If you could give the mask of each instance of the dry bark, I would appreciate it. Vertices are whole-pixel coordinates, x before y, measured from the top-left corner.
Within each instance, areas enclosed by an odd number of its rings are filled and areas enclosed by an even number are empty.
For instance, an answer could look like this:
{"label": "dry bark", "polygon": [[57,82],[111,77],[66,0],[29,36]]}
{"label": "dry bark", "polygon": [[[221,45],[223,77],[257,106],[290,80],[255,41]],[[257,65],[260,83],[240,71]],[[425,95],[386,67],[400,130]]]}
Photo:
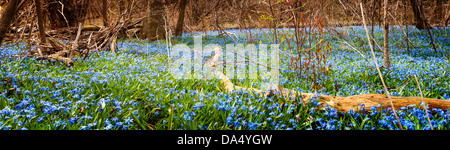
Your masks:
{"label": "dry bark", "polygon": [[4,37],[7,31],[8,31],[12,21],[17,12],[17,10],[18,6],[21,1],[22,0],[10,0],[5,10],[4,11],[1,16],[0,23],[0,44],[1,46]]}
{"label": "dry bark", "polygon": [[435,5],[434,8],[434,12],[433,19],[436,24],[443,24],[445,13],[444,14],[445,7],[444,7],[446,0],[434,0]]}
{"label": "dry bark", "polygon": [[185,12],[186,2],[188,0],[180,0],[179,11],[179,15],[177,23],[175,32],[175,36],[181,36],[183,31],[183,27],[184,21]]}
{"label": "dry bark", "polygon": [[85,19],[88,13],[89,5],[93,5],[93,1],[87,0],[45,0],[45,4],[48,4],[46,8],[43,9],[47,11],[48,11],[48,19],[50,22],[50,26],[52,29],[56,29],[68,27],[77,27],[78,23],[83,22],[84,22]]}
{"label": "dry bark", "polygon": [[44,19],[41,8],[41,0],[35,0],[35,7],[38,19],[38,24],[40,33],[39,35],[41,42],[41,44],[45,44],[46,42],[46,35],[44,23]]}
{"label": "dry bark", "polygon": [[165,39],[166,34],[164,29],[165,23],[164,14],[165,16],[164,7],[164,3],[160,0],[149,0],[148,3],[148,14],[144,21],[143,22],[143,26],[141,30],[141,39],[145,39],[156,40]]}
{"label": "dry bark", "polygon": [[102,8],[103,6],[102,11],[103,24],[105,27],[109,25],[108,16],[108,1],[106,0],[102,0]]}
{"label": "dry bark", "polygon": [[384,60],[386,68],[390,68],[390,64],[389,51],[389,24],[387,18],[388,0],[384,0],[384,48],[383,52],[384,56]]}
{"label": "dry bark", "polygon": [[425,18],[423,18],[422,13],[423,15],[423,10],[422,1],[420,0],[410,0],[410,2],[413,12],[415,20],[415,24],[416,28],[420,30],[424,29],[428,29],[432,27],[426,22]]}

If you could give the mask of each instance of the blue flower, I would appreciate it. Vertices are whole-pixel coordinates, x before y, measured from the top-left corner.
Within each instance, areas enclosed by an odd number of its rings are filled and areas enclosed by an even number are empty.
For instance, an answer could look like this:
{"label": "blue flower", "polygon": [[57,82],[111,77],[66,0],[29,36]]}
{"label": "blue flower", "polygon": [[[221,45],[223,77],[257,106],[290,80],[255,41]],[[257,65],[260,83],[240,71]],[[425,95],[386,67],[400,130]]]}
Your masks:
{"label": "blue flower", "polygon": [[204,105],[206,105],[200,102],[199,102],[194,105],[194,109],[192,110],[195,110],[203,108]]}
{"label": "blue flower", "polygon": [[295,123],[296,121],[293,119],[289,119],[290,124],[291,123]]}
{"label": "blue flower", "polygon": [[227,125],[230,125],[232,122],[233,117],[232,119],[232,117],[228,117],[226,120]]}
{"label": "blue flower", "polygon": [[89,127],[87,126],[81,126],[80,130],[89,130]]}
{"label": "blue flower", "polygon": [[235,127],[238,128],[239,128],[241,123],[240,123],[239,119],[237,120],[235,120],[234,123]]}
{"label": "blue flower", "polygon": [[449,100],[450,100],[450,95],[447,95],[447,93],[444,93],[443,98]]}
{"label": "blue flower", "polygon": [[37,123],[40,123],[44,120],[43,117],[39,117],[37,121],[39,122]]}
{"label": "blue flower", "polygon": [[293,108],[291,108],[286,112],[289,114],[291,114],[293,112]]}
{"label": "blue flower", "polygon": [[[116,117],[115,117],[111,119],[112,122],[116,122],[120,119]],[[91,116],[85,116],[87,117],[85,118],[89,117]],[[84,115],[83,117],[85,117]],[[93,117],[91,117],[91,118],[92,118]]]}
{"label": "blue flower", "polygon": [[254,109],[253,112],[253,114],[258,114],[259,110],[258,109]]}
{"label": "blue flower", "polygon": [[275,115],[275,111],[274,113],[273,111],[269,113],[270,116],[274,116]]}
{"label": "blue flower", "polygon": [[[126,121],[123,123],[130,125],[128,124],[132,124],[133,120],[133,118],[129,117],[123,120]],[[165,121],[165,120],[164,119],[164,121]]]}
{"label": "blue flower", "polygon": [[26,95],[31,95],[31,92],[27,90],[25,90],[24,93]]}
{"label": "blue flower", "polygon": [[70,126],[71,125],[72,125],[77,121],[78,117],[73,117],[69,119]]}
{"label": "blue flower", "polygon": [[371,106],[371,110],[374,111],[376,111],[376,106]]}
{"label": "blue flower", "polygon": [[317,108],[314,107],[310,109],[310,114],[313,115],[314,115],[315,109]]}

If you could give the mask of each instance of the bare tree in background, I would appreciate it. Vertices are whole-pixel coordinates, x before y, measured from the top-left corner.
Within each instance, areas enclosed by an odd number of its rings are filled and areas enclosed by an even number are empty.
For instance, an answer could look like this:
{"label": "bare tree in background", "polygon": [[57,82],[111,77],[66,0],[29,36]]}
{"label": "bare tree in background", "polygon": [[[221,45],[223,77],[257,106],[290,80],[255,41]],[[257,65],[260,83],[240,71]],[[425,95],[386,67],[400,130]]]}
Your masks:
{"label": "bare tree in background", "polygon": [[6,8],[2,14],[1,16],[0,23],[0,44],[1,46],[4,37],[7,31],[8,31],[12,21],[17,12],[17,9],[21,0],[10,0]]}
{"label": "bare tree in background", "polygon": [[[375,37],[374,34],[375,18],[375,17],[377,10],[376,6],[377,6],[376,4],[377,0],[372,0],[371,11],[372,12],[371,15],[372,19],[371,20],[371,36],[374,37]],[[375,38],[373,38],[371,42],[372,42],[372,45],[376,44],[373,42],[375,42]]]}
{"label": "bare tree in background", "polygon": [[422,29],[426,29],[430,28],[430,25],[426,22],[425,18],[422,17],[423,11],[422,0],[410,0],[410,2],[413,12],[415,20],[415,24],[416,28],[422,30]]}
{"label": "bare tree in background", "polygon": [[46,43],[46,36],[45,32],[44,19],[42,13],[41,4],[41,0],[35,0],[35,7],[38,19],[38,23],[40,34],[41,43]]}
{"label": "bare tree in background", "polygon": [[405,39],[406,47],[408,52],[412,52],[410,51],[409,40],[409,33],[408,28],[407,17],[408,19],[407,10],[407,0],[402,0],[402,3],[404,3],[403,6],[404,20],[402,21],[405,26]]}
{"label": "bare tree in background", "polygon": [[197,25],[201,20],[202,15],[204,10],[203,10],[201,6],[205,6],[203,2],[199,0],[193,0],[189,1],[191,17],[191,20],[192,24]]}
{"label": "bare tree in background", "polygon": [[389,25],[387,15],[388,4],[388,0],[384,0],[384,32],[384,49],[383,51],[385,64],[386,68],[390,68],[389,48]]}
{"label": "bare tree in background", "polygon": [[91,0],[45,0],[45,3],[47,7],[43,9],[48,11],[48,15],[50,23],[50,27],[53,29],[63,28],[68,27],[74,27],[78,26],[78,23],[83,23],[87,14],[89,5]]}
{"label": "bare tree in background", "polygon": [[102,12],[103,24],[105,27],[109,25],[108,16],[108,7],[109,9],[108,4],[108,0],[102,0]]}
{"label": "bare tree in background", "polygon": [[144,19],[140,38],[154,40],[161,39],[165,39],[165,27],[164,29],[165,23],[165,18],[164,20],[165,13],[164,8],[164,4],[162,0],[147,0],[147,8],[148,10],[147,17]]}
{"label": "bare tree in background", "polygon": [[188,0],[180,0],[179,7],[178,5],[179,9],[178,9],[179,14],[178,18],[175,32],[175,36],[181,36],[183,31],[183,27],[184,21],[185,12],[186,2]]}
{"label": "bare tree in background", "polygon": [[435,5],[434,8],[434,13],[433,17],[435,22],[438,23],[440,23],[444,21],[444,15],[445,17],[444,8],[444,4],[445,4],[447,0],[434,0]]}

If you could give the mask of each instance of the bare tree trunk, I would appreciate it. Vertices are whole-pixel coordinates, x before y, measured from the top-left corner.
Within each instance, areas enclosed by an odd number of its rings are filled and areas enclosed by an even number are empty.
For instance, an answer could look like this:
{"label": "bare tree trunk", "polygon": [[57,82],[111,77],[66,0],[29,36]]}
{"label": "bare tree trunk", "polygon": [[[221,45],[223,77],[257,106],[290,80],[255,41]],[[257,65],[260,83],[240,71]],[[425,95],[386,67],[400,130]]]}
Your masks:
{"label": "bare tree trunk", "polygon": [[83,23],[87,14],[88,9],[90,4],[90,0],[45,0],[45,4],[47,4],[47,10],[49,14],[50,27],[53,29],[63,28],[68,27],[77,27],[80,22]]}
{"label": "bare tree trunk", "polygon": [[41,0],[35,0],[35,7],[38,19],[38,23],[39,31],[40,35],[39,35],[41,42],[42,43],[46,43],[46,38],[44,22],[41,8]]}
{"label": "bare tree trunk", "polygon": [[143,22],[142,32],[140,36],[140,38],[153,40],[164,39],[165,39],[165,34],[166,36],[164,25],[165,27],[165,23],[164,16],[165,15],[164,8],[164,3],[160,0],[148,0],[148,10],[149,8],[148,14],[146,18]]}
{"label": "bare tree trunk", "polygon": [[389,0],[384,0],[384,49],[383,51],[385,64],[386,68],[390,68],[390,64],[389,51],[389,40],[388,42],[389,36],[388,37],[389,30],[389,26],[387,18],[388,1]]}
{"label": "bare tree trunk", "polygon": [[14,17],[16,15],[18,6],[21,0],[10,0],[4,12],[2,13],[0,21],[0,46],[1,46],[4,36],[9,29],[9,28]]}
{"label": "bare tree trunk", "polygon": [[185,14],[186,0],[180,0],[179,9],[179,15],[177,23],[175,32],[175,36],[181,36],[183,31],[184,18]]}
{"label": "bare tree trunk", "polygon": [[[430,39],[434,52],[438,53],[437,52],[437,49],[433,39],[433,37],[429,29],[432,27],[428,24],[427,23],[425,20],[424,22],[423,22],[426,27],[427,28],[425,28]],[[425,18],[425,15],[423,11],[421,10],[423,10],[422,3],[419,7],[421,11],[419,12],[422,14],[420,14],[422,18]]]}
{"label": "bare tree trunk", "polygon": [[371,28],[372,42],[371,40],[373,46],[375,44],[374,41],[375,43],[374,39],[375,41],[374,32],[375,18],[376,10],[377,12],[376,5],[376,1],[378,0],[372,0],[372,6],[371,8],[372,12],[371,16],[372,14],[371,18],[372,16],[371,23]]}
{"label": "bare tree trunk", "polygon": [[109,24],[108,17],[108,0],[102,0],[102,8],[103,6],[102,11],[103,24],[106,28]]}
{"label": "bare tree trunk", "polygon": [[446,0],[435,0],[434,15],[434,19],[435,23],[440,23],[444,21],[444,16],[445,16],[444,12],[444,8],[443,5],[444,5]]}
{"label": "bare tree trunk", "polygon": [[404,4],[404,22],[403,20],[406,30],[405,34],[406,41],[405,39],[406,43],[406,47],[408,52],[411,52],[409,46],[409,34],[407,19],[408,21],[407,16],[408,18],[407,11],[407,1],[405,0],[403,0]]}
{"label": "bare tree trunk", "polygon": [[274,30],[274,37],[273,41],[275,44],[279,44],[277,42],[277,28],[276,15],[275,17],[274,12],[272,6],[271,0],[269,0],[269,4],[270,12],[272,16],[273,20],[272,21],[272,27]]}
{"label": "bare tree trunk", "polygon": [[422,1],[420,0],[418,1],[414,0],[410,0],[411,5],[413,12],[415,20],[415,24],[416,28],[420,30],[430,28],[429,24],[426,21],[422,16],[423,7],[422,5]]}
{"label": "bare tree trunk", "polygon": [[377,9],[381,10],[377,12],[378,23],[378,27],[381,31],[382,25],[382,17],[381,12],[383,0],[376,0],[378,5]]}

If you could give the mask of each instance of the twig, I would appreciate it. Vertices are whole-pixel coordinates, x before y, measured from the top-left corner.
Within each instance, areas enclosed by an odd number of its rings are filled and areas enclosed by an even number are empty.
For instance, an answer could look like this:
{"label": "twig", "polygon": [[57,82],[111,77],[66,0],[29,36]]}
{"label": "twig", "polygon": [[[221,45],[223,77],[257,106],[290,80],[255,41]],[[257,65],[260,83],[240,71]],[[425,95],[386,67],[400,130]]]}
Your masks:
{"label": "twig", "polygon": [[70,63],[72,59],[74,56],[75,49],[77,49],[78,45],[78,41],[81,33],[82,23],[79,23],[78,31],[74,42],[70,51],[69,60],[67,63]]}
{"label": "twig", "polygon": [[174,106],[172,106],[171,115],[171,119],[170,126],[169,130],[172,130],[173,120],[173,116]]}
{"label": "twig", "polygon": [[60,13],[61,13],[61,14],[63,17],[67,25],[67,27],[71,27],[70,26],[67,19],[66,18],[63,11],[64,9],[64,4],[62,4],[60,0],[59,2],[58,0],[59,4],[61,4],[62,7],[60,12],[60,10],[56,10]]}
{"label": "twig", "polygon": [[116,53],[115,50],[116,44],[117,36],[114,36],[111,43],[111,51],[112,53]]}
{"label": "twig", "polygon": [[[385,91],[390,101],[391,106],[398,123],[401,130],[403,130],[402,124],[401,123],[397,115],[396,111],[389,93],[389,91],[386,86],[380,70],[378,65],[376,57],[374,53],[373,47],[371,43],[372,42],[368,42],[371,50],[374,62],[377,68],[378,73],[380,77]],[[366,35],[368,39],[368,41],[371,41],[370,38],[368,30],[366,24],[364,16],[364,12],[363,8],[362,3],[360,3],[362,18],[363,23],[365,31],[366,31]]]}
{"label": "twig", "polygon": [[356,51],[364,58],[366,57],[359,51],[354,47],[347,42],[345,41],[341,42],[345,44],[346,44],[352,49]]}
{"label": "twig", "polygon": [[[86,53],[83,59],[84,61],[86,59],[89,54],[90,50],[90,48],[88,48]],[[88,39],[88,43],[86,44],[90,45],[91,39],[93,33],[91,33]]]}
{"label": "twig", "polygon": [[38,53],[40,57],[44,57],[43,56],[42,52],[40,48],[42,47],[40,46],[38,46],[37,49]]}
{"label": "twig", "polygon": [[[170,40],[170,35],[172,35],[168,33],[167,19],[167,15],[165,14],[164,18],[163,16],[164,21],[164,25],[166,37],[165,41],[166,39],[166,48],[167,54],[170,58],[169,48]],[[165,7],[165,8],[167,12],[167,7]]]}
{"label": "twig", "polygon": [[343,7],[345,11],[346,9],[346,8],[344,4],[343,4],[341,0],[339,0],[340,3]]}
{"label": "twig", "polygon": [[429,122],[431,129],[432,130],[434,130],[432,125],[430,119],[428,112],[427,107],[424,101],[423,96],[420,85],[419,84],[418,80],[416,75],[414,75],[415,79],[419,89],[421,96],[422,100],[422,104],[425,106],[423,106],[426,113],[427,118]]}

